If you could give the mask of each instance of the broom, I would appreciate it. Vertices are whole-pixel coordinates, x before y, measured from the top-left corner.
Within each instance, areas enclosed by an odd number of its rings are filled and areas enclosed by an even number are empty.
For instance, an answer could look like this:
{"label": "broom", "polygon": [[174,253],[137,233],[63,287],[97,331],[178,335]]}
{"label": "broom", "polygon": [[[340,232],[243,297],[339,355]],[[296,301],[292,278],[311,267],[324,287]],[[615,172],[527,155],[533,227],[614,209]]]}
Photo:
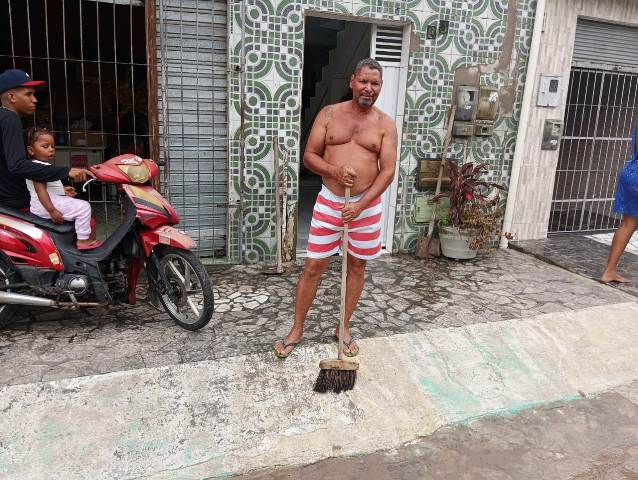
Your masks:
{"label": "broom", "polygon": [[[344,227],[342,245],[341,299],[340,308],[340,316],[338,340],[338,359],[325,359],[320,361],[320,371],[314,386],[314,391],[320,393],[325,393],[330,390],[336,393],[353,389],[356,379],[356,375],[359,364],[356,362],[343,359],[344,338],[343,337],[345,317],[346,283],[347,275],[348,225],[344,223]],[[345,204],[348,203],[350,196],[350,187],[346,187],[345,192]]]}

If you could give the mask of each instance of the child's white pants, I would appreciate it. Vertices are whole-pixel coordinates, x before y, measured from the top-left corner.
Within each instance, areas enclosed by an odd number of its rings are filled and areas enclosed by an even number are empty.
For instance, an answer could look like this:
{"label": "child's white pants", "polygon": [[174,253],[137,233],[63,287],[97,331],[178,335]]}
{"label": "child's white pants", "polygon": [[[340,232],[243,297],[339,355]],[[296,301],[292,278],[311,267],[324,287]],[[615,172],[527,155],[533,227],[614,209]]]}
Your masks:
{"label": "child's white pants", "polygon": [[[63,214],[64,220],[75,222],[75,228],[78,240],[85,240],[89,239],[91,232],[91,205],[86,201],[68,196],[54,195],[50,195],[51,201],[56,209]],[[37,198],[31,198],[30,209],[32,213],[43,218],[51,219],[51,217],[49,213]]]}

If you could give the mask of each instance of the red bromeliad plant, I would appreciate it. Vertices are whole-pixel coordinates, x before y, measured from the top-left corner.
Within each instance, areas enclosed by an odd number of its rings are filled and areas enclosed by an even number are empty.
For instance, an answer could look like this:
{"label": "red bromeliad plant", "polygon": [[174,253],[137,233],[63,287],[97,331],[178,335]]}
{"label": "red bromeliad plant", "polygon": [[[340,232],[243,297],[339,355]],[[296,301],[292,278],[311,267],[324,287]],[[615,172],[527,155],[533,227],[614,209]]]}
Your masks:
{"label": "red bromeliad plant", "polygon": [[[498,203],[500,199],[498,195],[490,200],[488,196],[492,189],[505,190],[503,186],[497,183],[484,181],[480,178],[488,173],[488,163],[477,164],[472,162],[465,163],[459,168],[454,161],[448,160],[447,163],[449,171],[450,183],[449,190],[433,197],[432,201],[438,203],[440,199],[445,197],[449,198],[448,223],[452,226],[460,228],[469,227],[477,227],[476,222],[471,220],[470,216],[475,217],[476,213],[486,208],[491,211]],[[491,212],[492,217],[495,212]]]}

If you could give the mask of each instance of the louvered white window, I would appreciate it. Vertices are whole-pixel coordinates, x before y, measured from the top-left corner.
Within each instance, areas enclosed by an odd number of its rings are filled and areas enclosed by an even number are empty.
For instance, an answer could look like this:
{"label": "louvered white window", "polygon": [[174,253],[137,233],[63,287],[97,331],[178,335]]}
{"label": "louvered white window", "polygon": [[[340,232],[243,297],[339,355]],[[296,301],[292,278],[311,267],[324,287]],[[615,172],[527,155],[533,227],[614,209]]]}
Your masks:
{"label": "louvered white window", "polygon": [[376,25],[373,30],[372,47],[372,56],[378,61],[382,63],[394,63],[399,64],[401,61],[403,33],[403,27]]}

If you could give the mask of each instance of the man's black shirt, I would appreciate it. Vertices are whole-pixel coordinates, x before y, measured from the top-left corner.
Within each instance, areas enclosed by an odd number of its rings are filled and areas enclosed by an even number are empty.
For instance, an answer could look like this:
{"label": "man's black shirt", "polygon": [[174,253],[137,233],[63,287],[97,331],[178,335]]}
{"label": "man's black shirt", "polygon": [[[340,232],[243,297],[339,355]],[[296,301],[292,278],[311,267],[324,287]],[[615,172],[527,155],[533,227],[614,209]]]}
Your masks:
{"label": "man's black shirt", "polygon": [[30,203],[30,196],[26,185],[25,178],[41,182],[49,182],[68,178],[69,167],[40,165],[27,159],[24,144],[22,130],[22,124],[18,115],[10,110],[0,108],[0,205],[20,209],[28,208]]}

